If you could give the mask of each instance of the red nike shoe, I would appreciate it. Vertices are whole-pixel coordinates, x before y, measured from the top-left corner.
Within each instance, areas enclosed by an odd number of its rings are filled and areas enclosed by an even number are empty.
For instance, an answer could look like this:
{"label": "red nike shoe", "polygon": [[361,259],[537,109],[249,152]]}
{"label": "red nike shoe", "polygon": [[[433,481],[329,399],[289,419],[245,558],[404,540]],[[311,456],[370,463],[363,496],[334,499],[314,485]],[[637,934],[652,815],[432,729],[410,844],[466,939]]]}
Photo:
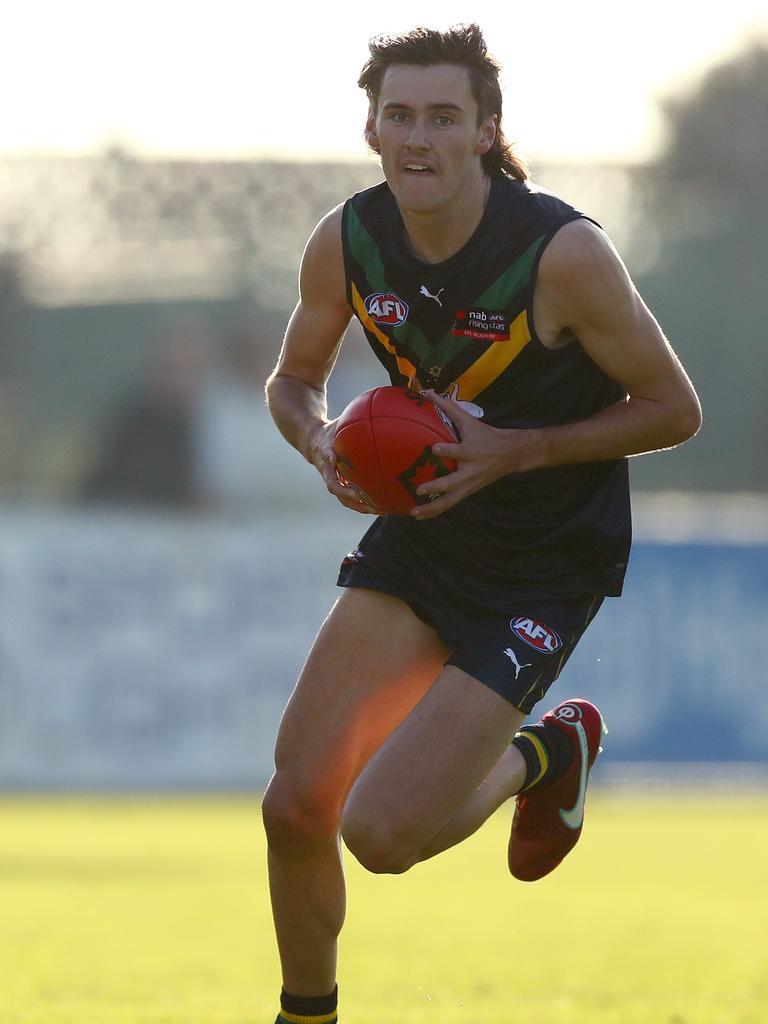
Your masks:
{"label": "red nike shoe", "polygon": [[607,730],[598,709],[586,700],[576,698],[565,701],[543,716],[542,721],[550,724],[568,737],[572,745],[573,758],[567,771],[549,787],[518,795],[508,849],[508,865],[513,876],[522,881],[534,881],[551,872],[578,842],[583,825],[585,798],[589,772],[601,748],[600,743]]}

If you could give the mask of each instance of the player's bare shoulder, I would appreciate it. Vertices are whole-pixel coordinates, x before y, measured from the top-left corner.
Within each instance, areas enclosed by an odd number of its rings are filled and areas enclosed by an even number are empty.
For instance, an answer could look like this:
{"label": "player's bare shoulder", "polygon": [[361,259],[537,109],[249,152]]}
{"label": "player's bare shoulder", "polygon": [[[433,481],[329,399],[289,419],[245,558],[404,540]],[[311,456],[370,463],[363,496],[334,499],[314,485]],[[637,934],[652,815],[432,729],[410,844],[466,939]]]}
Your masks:
{"label": "player's bare shoulder", "polygon": [[628,279],[628,274],[619,254],[606,232],[595,223],[585,218],[580,218],[566,223],[557,231],[544,252],[541,260],[540,271],[545,280],[551,280],[561,287],[575,280],[581,282],[595,276],[602,277],[606,274],[619,274]]}
{"label": "player's bare shoulder", "polygon": [[638,297],[625,265],[608,235],[593,222],[583,218],[566,223],[560,228],[546,247],[541,259],[536,283],[534,313],[538,333],[543,345],[555,349],[578,336],[587,321],[632,312]]}
{"label": "player's bare shoulder", "polygon": [[324,216],[318,223],[307,242],[302,259],[300,275],[300,292],[302,302],[316,303],[321,305],[342,306],[346,305],[346,289],[342,237],[343,204],[340,204]]}

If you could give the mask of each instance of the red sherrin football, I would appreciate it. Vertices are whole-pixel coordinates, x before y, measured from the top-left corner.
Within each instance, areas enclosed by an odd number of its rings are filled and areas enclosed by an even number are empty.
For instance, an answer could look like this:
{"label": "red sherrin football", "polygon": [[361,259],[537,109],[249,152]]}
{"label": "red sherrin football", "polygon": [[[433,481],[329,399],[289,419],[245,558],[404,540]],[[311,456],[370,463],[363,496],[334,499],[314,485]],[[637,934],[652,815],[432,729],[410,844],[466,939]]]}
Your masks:
{"label": "red sherrin football", "polygon": [[456,468],[455,460],[434,456],[430,447],[442,441],[456,443],[457,435],[441,417],[433,403],[400,387],[384,386],[367,391],[353,400],[339,418],[336,429],[334,447],[338,460],[337,470],[341,479],[359,489],[382,514],[407,514],[414,506],[428,500],[416,495],[416,488],[421,484],[447,474]]}

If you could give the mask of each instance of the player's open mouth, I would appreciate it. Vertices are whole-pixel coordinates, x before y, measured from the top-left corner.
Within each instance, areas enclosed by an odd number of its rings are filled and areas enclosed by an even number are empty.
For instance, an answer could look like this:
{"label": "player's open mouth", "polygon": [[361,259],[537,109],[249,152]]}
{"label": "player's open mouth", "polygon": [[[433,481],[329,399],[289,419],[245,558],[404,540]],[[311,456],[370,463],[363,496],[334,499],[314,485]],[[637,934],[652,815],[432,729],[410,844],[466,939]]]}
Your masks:
{"label": "player's open mouth", "polygon": [[405,165],[403,169],[405,172],[417,174],[430,174],[434,173],[433,169],[423,164],[412,162]]}

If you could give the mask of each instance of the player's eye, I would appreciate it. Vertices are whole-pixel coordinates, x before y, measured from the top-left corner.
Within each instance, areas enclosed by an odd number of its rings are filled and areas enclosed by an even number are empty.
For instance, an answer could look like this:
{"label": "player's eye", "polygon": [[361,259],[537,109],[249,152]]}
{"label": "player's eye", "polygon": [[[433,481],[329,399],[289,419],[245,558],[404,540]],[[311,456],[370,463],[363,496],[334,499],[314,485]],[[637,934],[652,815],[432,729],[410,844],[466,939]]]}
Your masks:
{"label": "player's eye", "polygon": [[448,115],[437,115],[436,119],[436,123],[441,127],[446,127],[451,125],[454,123],[454,119]]}
{"label": "player's eye", "polygon": [[397,124],[401,124],[406,122],[408,118],[407,112],[403,111],[393,111],[389,116],[392,121]]}

